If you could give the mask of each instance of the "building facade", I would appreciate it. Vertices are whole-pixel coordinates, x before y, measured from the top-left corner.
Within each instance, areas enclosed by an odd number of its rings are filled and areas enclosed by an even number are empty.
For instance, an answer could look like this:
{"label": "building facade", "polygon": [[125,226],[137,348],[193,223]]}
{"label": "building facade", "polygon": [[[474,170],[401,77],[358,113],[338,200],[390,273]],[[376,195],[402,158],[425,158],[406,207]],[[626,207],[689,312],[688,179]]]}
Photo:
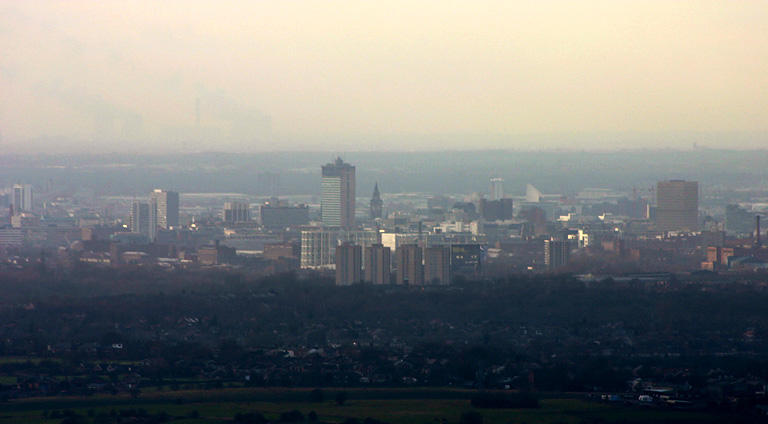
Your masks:
{"label": "building facade", "polygon": [[329,231],[316,228],[301,231],[301,246],[300,267],[304,269],[312,269],[331,268],[335,263],[335,250],[338,245],[338,231]]}
{"label": "building facade", "polygon": [[491,200],[481,199],[479,203],[479,213],[482,218],[487,221],[508,220],[514,218],[514,210],[513,199],[505,198],[506,199]]}
{"label": "building facade", "polygon": [[250,211],[250,207],[248,203],[238,202],[225,202],[224,205],[222,218],[225,223],[231,224],[235,224],[248,222],[251,220]]}
{"label": "building facade", "polygon": [[742,234],[740,235],[751,234],[754,230],[756,213],[747,210],[735,204],[726,205],[725,220],[725,230],[732,234]]}
{"label": "building facade", "polygon": [[454,244],[450,246],[450,255],[451,271],[452,275],[460,275],[471,279],[478,278],[482,275],[482,270],[483,250],[481,244]]}
{"label": "building facade", "polygon": [[451,250],[450,246],[435,246],[433,247],[424,248],[424,283],[434,285],[446,285],[450,284],[451,278]]}
{"label": "building facade", "polygon": [[494,177],[490,179],[490,188],[491,200],[500,200],[504,198],[504,187],[503,189],[504,181],[501,177]]}
{"label": "building facade", "polygon": [[179,196],[178,192],[156,189],[150,195],[150,201],[151,213],[156,214],[156,222],[159,227],[163,229],[170,229],[179,227]]}
{"label": "building facade", "polygon": [[281,228],[302,226],[308,224],[310,220],[309,215],[309,208],[303,205],[297,206],[284,206],[262,205],[259,210],[259,220],[262,226],[269,228]]}
{"label": "building facade", "polygon": [[693,181],[675,180],[663,181],[657,183],[657,203],[655,220],[657,229],[661,231],[698,231],[698,182]]}
{"label": "building facade", "polygon": [[348,243],[365,247],[378,243],[377,233],[374,231],[348,231],[315,227],[316,228],[308,228],[301,231],[301,252],[300,267],[304,269],[333,269],[335,262],[335,257],[336,247],[344,243]]}
{"label": "building facade", "polygon": [[390,284],[391,257],[391,252],[389,248],[379,244],[375,244],[365,248],[364,261],[364,281],[368,283],[377,284]]}
{"label": "building facade", "polygon": [[362,276],[361,272],[362,266],[362,250],[361,246],[348,243],[344,243],[336,247],[335,254],[335,263],[336,285],[349,285],[358,283],[362,281]]}
{"label": "building facade", "polygon": [[566,240],[556,240],[550,239],[544,241],[544,261],[548,271],[554,271],[568,264],[570,257],[570,242]]}
{"label": "building facade", "polygon": [[13,189],[12,202],[14,213],[19,213],[24,212],[31,211],[33,207],[32,204],[33,199],[32,194],[32,185],[28,184],[14,184]]}
{"label": "building facade", "polygon": [[151,240],[153,240],[155,232],[151,229],[157,226],[153,222],[154,215],[150,213],[150,204],[145,202],[137,201],[133,201],[129,221],[130,232],[144,235]]}
{"label": "building facade", "polygon": [[416,244],[405,244],[398,247],[396,251],[396,260],[397,264],[396,279],[396,284],[423,285],[424,281],[424,277],[422,261],[422,248]]}
{"label": "building facade", "polygon": [[355,167],[347,163],[343,162],[342,158],[337,158],[335,162],[322,166],[321,191],[321,218],[323,225],[331,227],[337,227],[349,229],[353,228],[355,224]]}

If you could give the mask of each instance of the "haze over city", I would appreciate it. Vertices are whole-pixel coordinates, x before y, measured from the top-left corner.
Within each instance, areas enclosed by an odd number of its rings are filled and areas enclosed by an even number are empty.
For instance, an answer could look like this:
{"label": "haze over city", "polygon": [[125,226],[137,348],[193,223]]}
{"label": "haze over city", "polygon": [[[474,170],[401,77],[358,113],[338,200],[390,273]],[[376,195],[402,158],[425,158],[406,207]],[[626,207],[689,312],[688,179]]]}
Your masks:
{"label": "haze over city", "polygon": [[768,422],[768,1],[599,0],[491,1],[320,1],[298,0],[219,1],[0,1],[0,424],[515,424],[739,424]]}
{"label": "haze over city", "polygon": [[363,2],[350,1],[230,2],[184,1],[92,2],[4,1],[0,7],[0,147],[7,153],[60,152],[132,152],[217,151],[246,152],[293,150],[348,151],[466,149],[565,149],[690,148],[693,144],[713,148],[765,148],[768,140],[768,3],[761,1],[558,1],[536,2],[485,1]]}

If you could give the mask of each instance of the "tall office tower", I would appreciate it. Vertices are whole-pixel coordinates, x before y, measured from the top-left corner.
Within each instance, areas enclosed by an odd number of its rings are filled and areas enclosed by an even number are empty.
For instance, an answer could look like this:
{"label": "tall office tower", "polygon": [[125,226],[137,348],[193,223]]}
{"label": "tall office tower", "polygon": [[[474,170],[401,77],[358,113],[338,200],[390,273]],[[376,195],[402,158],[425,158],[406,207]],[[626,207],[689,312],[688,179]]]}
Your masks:
{"label": "tall office tower", "polygon": [[416,244],[405,244],[398,247],[396,251],[397,270],[396,277],[397,284],[422,285],[424,282],[424,278],[422,260],[422,249]]}
{"label": "tall office tower", "polygon": [[673,180],[657,182],[657,193],[656,226],[658,230],[662,231],[685,230],[694,231],[698,229],[698,182],[692,181]]}
{"label": "tall office tower", "polygon": [[450,254],[451,250],[449,246],[436,246],[424,248],[424,280],[425,284],[444,285],[449,285],[451,280],[450,259]]}
{"label": "tall office tower", "polygon": [[251,220],[250,213],[250,208],[248,203],[238,202],[225,202],[223,212],[223,220],[225,223],[232,224],[247,222]]}
{"label": "tall office tower", "polygon": [[23,212],[32,210],[32,185],[28,184],[15,184],[13,187],[13,195],[12,202],[14,209],[14,213],[17,214]]}
{"label": "tall office tower", "polygon": [[179,226],[179,196],[178,192],[155,189],[150,195],[150,203],[151,213],[156,214],[158,227],[165,229],[175,228]]}
{"label": "tall office tower", "polygon": [[336,248],[335,258],[336,270],[336,285],[349,285],[361,282],[362,254],[362,250],[361,246],[348,243],[344,243]]}
{"label": "tall office tower", "polygon": [[389,247],[385,247],[381,244],[375,244],[365,248],[364,261],[364,281],[369,283],[378,284],[390,284],[391,252]]}
{"label": "tall office tower", "polygon": [[504,181],[501,177],[494,177],[490,179],[490,184],[491,200],[500,200],[504,198],[504,191],[503,187]]}
{"label": "tall office tower", "polygon": [[381,198],[377,183],[376,182],[374,189],[372,197],[370,201],[370,219],[382,218],[383,208],[383,202]]}
{"label": "tall office tower", "polygon": [[130,228],[131,232],[136,233],[143,234],[152,240],[151,233],[151,223],[153,219],[150,212],[150,206],[148,203],[137,201],[133,201],[130,217]]}
{"label": "tall office tower", "polygon": [[346,228],[350,228],[354,227],[355,217],[355,167],[343,162],[341,158],[337,158],[335,162],[322,166],[321,193],[321,209],[322,223],[327,226]]}
{"label": "tall office tower", "polygon": [[544,261],[548,270],[553,271],[567,264],[570,259],[570,245],[568,241],[564,240],[558,240],[550,239],[544,241]]}

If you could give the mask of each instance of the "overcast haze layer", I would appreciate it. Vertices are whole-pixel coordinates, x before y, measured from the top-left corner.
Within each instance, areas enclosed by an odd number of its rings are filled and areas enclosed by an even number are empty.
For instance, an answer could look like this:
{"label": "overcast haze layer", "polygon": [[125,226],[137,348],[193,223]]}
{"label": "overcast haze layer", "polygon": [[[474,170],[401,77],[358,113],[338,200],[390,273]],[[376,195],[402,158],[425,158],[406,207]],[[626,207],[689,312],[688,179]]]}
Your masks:
{"label": "overcast haze layer", "polygon": [[760,1],[491,1],[293,1],[237,2],[184,1],[142,2],[70,2],[4,1],[0,6],[0,142],[4,152],[54,151],[97,152],[170,152],[178,149],[231,151],[312,150],[412,150],[485,148],[528,149],[688,148],[695,142],[717,148],[765,148],[768,142],[768,2]]}

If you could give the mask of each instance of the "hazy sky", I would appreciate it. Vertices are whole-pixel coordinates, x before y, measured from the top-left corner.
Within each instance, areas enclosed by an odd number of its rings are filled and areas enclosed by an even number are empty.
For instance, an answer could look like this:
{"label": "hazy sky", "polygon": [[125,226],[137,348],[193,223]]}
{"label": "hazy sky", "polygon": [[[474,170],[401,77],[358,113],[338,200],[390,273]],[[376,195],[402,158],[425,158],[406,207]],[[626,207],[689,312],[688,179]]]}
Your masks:
{"label": "hazy sky", "polygon": [[688,147],[695,141],[710,147],[768,147],[768,1],[607,0],[603,1],[291,1],[28,1],[0,0],[0,145],[5,153],[39,149],[89,151],[172,151],[178,149],[244,151],[309,149],[336,151],[493,148],[527,149],[558,148]]}

